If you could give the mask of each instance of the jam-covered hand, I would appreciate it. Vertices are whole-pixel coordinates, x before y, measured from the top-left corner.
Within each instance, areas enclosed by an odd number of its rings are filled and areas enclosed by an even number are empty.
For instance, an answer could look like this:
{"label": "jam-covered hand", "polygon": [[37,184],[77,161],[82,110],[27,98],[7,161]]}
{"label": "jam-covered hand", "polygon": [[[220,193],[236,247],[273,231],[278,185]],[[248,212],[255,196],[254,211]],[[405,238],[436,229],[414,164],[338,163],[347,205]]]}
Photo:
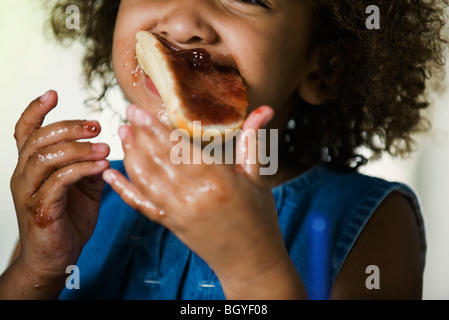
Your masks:
{"label": "jam-covered hand", "polygon": [[43,120],[47,113],[56,106],[58,98],[55,91],[50,92],[32,102],[26,109],[17,123],[15,133],[19,155],[18,162],[11,180],[11,188],[18,221],[20,240],[20,253],[14,262],[2,276],[0,284],[0,296],[4,298],[40,298],[56,297],[64,285],[66,266],[76,263],[82,248],[92,234],[98,215],[104,183],[101,178],[102,172],[109,167],[109,162],[105,160],[109,153],[108,145],[77,141],[97,137],[102,127],[97,121],[62,121],[42,127]]}
{"label": "jam-covered hand", "polygon": [[[171,130],[148,112],[135,106],[130,106],[126,112],[132,126],[123,126],[119,130],[125,154],[124,163],[130,182],[120,172],[110,169],[105,171],[103,177],[122,198],[126,202],[152,220],[163,225],[177,235],[179,239],[205,260],[218,276],[227,298],[263,299],[278,298],[305,298],[304,288],[286,250],[278,223],[274,199],[269,184],[259,173],[259,164],[251,164],[248,160],[246,139],[242,139],[248,129],[256,130],[265,126],[273,115],[272,108],[261,107],[249,115],[243,127],[243,133],[238,140],[236,148],[237,157],[244,160],[242,165],[200,164],[173,164],[169,157],[173,144],[170,140]],[[184,140],[188,148],[201,148]]]}

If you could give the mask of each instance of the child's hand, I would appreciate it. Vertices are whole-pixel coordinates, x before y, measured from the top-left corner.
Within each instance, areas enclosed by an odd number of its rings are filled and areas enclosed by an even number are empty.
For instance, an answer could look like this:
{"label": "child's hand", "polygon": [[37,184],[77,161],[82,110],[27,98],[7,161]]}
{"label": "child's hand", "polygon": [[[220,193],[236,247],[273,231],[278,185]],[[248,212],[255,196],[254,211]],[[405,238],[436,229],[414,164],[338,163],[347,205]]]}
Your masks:
{"label": "child's hand", "polygon": [[18,163],[11,179],[11,188],[18,220],[21,247],[18,259],[30,273],[31,281],[35,281],[37,286],[65,275],[66,266],[76,263],[83,246],[92,234],[98,215],[101,196],[104,184],[101,179],[102,172],[110,166],[105,159],[109,153],[109,147],[104,144],[94,144],[76,141],[82,139],[91,139],[100,133],[100,124],[95,121],[61,121],[41,128],[45,115],[57,105],[57,93],[51,90],[46,95],[32,102],[23,113],[15,128],[15,136],[19,153]]}
{"label": "child's hand", "polygon": [[[278,222],[274,199],[270,187],[265,179],[259,175],[259,165],[247,163],[236,166],[213,164],[174,165],[170,159],[170,151],[174,144],[170,140],[170,130],[147,111],[131,106],[127,111],[127,115],[133,127],[122,126],[119,131],[125,153],[124,164],[131,183],[118,171],[106,170],[103,177],[126,202],[152,220],[163,225],[172,231],[188,246],[206,261],[218,276],[228,297],[253,296],[260,297],[278,290],[271,286],[272,282],[278,284],[283,282],[276,278],[277,274],[291,277],[285,282],[300,288],[298,277],[285,248]],[[261,128],[272,118],[273,112],[271,108],[261,107],[250,115],[244,125],[243,130]],[[237,145],[237,155],[247,160],[246,149],[241,135]],[[260,289],[259,285],[265,285],[264,289]],[[281,294],[276,297],[287,297]]]}

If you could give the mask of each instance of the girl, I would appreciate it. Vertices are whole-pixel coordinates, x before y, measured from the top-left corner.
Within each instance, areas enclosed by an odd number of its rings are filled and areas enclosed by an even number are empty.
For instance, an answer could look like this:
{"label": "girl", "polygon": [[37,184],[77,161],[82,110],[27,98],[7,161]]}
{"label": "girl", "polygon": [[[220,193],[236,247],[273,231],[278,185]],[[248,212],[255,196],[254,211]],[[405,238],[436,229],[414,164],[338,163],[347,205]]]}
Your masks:
{"label": "girl", "polygon": [[[45,115],[57,105],[57,93],[52,90],[30,103],[17,123],[15,134],[20,157],[10,184],[19,224],[20,242],[14,261],[0,278],[0,298],[224,299],[307,299],[312,286],[309,265],[306,220],[316,211],[328,216],[331,232],[330,279],[328,297],[333,299],[388,298],[420,298],[425,257],[425,240],[421,214],[415,194],[407,186],[359,174],[356,169],[367,161],[358,153],[359,147],[367,147],[378,157],[384,150],[396,156],[410,152],[413,144],[411,133],[426,128],[420,111],[429,105],[424,96],[428,76],[442,63],[443,41],[440,36],[445,1],[379,1],[381,29],[368,30],[365,25],[366,11],[371,1],[355,0],[334,1],[288,0],[153,0],[75,1],[56,1],[51,21],[58,39],[79,38],[86,46],[84,64],[88,83],[100,78],[105,86],[100,101],[115,79],[131,105],[127,110],[129,124],[119,128],[125,156],[123,161],[108,163],[109,146],[81,141],[97,136],[101,128],[97,121],[63,121],[42,127]],[[204,48],[210,52],[214,61],[236,69],[241,74],[248,89],[250,112],[242,129],[278,129],[279,171],[268,178],[259,175],[259,165],[245,161],[240,165],[174,165],[170,160],[170,126],[156,116],[163,113],[163,104],[148,77],[139,71],[135,55],[135,33],[141,30],[153,32],[177,49]],[[80,9],[82,31],[65,30],[65,7],[76,4]],[[67,266],[78,266],[81,278],[79,290],[64,289]],[[374,264],[380,271],[380,286],[368,286],[366,270]],[[237,155],[246,158],[244,141],[240,136],[236,149]]]}

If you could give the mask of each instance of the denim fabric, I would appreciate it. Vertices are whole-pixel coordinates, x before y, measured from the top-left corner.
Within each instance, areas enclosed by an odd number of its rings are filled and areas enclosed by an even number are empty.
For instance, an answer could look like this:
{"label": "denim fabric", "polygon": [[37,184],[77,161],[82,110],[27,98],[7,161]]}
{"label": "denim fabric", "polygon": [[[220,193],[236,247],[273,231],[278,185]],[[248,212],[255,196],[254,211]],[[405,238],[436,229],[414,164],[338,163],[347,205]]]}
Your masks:
{"label": "denim fabric", "polygon": [[[60,299],[199,299],[225,299],[219,280],[206,263],[187,247],[172,233],[163,227],[152,222],[126,205],[110,187],[106,186],[104,192],[98,223],[93,235],[84,248],[77,264],[80,274],[80,289],[63,289]],[[308,290],[310,286],[307,256],[307,234],[304,221],[313,212],[321,212],[328,216],[331,229],[331,283],[335,279],[351,249],[366,224],[376,209],[389,194],[396,191],[406,196],[415,209],[416,219],[422,233],[423,256],[426,248],[423,222],[417,197],[411,189],[404,184],[391,182],[357,173],[351,173],[335,171],[325,164],[321,164],[312,168],[300,176],[273,189],[280,225],[288,251]],[[112,167],[125,173],[122,161],[113,161]]]}

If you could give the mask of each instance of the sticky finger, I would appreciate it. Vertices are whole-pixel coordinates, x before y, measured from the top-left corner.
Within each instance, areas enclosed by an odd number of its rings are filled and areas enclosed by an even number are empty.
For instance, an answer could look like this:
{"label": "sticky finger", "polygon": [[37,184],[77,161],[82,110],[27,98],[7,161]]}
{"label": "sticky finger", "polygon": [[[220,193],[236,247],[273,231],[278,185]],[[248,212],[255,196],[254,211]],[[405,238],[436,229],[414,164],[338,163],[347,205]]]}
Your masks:
{"label": "sticky finger", "polygon": [[14,137],[16,140],[17,147],[20,152],[25,142],[33,131],[39,128],[42,124],[48,112],[52,110],[57,105],[58,97],[57,92],[50,90],[42,96],[32,101],[22,114],[15,127]]}

